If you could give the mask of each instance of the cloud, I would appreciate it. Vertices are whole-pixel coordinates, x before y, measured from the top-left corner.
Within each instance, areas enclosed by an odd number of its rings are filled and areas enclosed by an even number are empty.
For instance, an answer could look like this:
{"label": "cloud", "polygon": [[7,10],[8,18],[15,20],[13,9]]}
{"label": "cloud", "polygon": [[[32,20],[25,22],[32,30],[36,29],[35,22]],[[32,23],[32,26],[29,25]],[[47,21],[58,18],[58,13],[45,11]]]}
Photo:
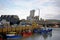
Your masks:
{"label": "cloud", "polygon": [[[40,17],[47,19],[48,18],[59,18],[60,12],[60,0],[0,0],[0,15],[5,14],[3,15],[7,14],[8,16],[8,14],[13,15],[18,15],[21,19],[25,18],[25,20],[28,15],[29,17],[29,13],[31,9],[39,10],[38,9],[39,7],[40,11],[40,15],[41,13]],[[39,12],[36,12],[36,16],[37,14]],[[23,15],[24,15],[24,16],[23,17]]]}
{"label": "cloud", "polygon": [[60,7],[60,0],[51,0],[51,1],[43,3],[42,5],[45,6],[53,6]]}
{"label": "cloud", "polygon": [[[9,1],[7,0],[10,4],[14,4],[14,6],[22,6],[23,7],[29,9],[37,7],[37,8],[41,6],[41,4],[43,4],[44,2],[48,2],[49,0],[9,0]],[[9,1],[10,1],[10,2]],[[13,5],[12,6],[13,6]]]}
{"label": "cloud", "polygon": [[26,8],[30,8],[32,6],[32,2],[29,2],[21,0],[11,0],[12,4],[14,4],[14,6],[20,7],[23,8],[21,7]]}
{"label": "cloud", "polygon": [[60,14],[54,17],[55,19],[59,19],[60,21]]}
{"label": "cloud", "polygon": [[[60,9],[57,7],[47,6],[49,7],[43,7],[45,8],[41,9],[40,16],[43,18],[48,19],[51,18],[49,19],[54,18],[56,18],[54,17],[60,14]],[[60,19],[60,18],[59,17],[59,19]]]}
{"label": "cloud", "polygon": [[5,7],[3,3],[0,3],[0,10],[3,10]]}
{"label": "cloud", "polygon": [[15,9],[5,8],[4,10],[0,10],[0,15],[18,15],[20,19],[24,19],[22,18],[26,19],[26,18],[29,14],[29,9],[28,11],[20,9]]}

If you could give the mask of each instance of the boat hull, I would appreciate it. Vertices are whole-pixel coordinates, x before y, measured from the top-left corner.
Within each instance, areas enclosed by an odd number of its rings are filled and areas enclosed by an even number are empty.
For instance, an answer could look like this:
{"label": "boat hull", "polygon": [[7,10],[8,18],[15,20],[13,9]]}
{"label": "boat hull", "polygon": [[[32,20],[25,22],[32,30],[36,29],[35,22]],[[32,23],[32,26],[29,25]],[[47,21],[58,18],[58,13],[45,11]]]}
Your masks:
{"label": "boat hull", "polygon": [[37,33],[44,34],[42,33],[46,34],[53,31],[51,30],[53,29],[46,29],[48,30],[44,29],[41,29],[37,30],[39,29],[35,29],[34,28],[33,33]]}

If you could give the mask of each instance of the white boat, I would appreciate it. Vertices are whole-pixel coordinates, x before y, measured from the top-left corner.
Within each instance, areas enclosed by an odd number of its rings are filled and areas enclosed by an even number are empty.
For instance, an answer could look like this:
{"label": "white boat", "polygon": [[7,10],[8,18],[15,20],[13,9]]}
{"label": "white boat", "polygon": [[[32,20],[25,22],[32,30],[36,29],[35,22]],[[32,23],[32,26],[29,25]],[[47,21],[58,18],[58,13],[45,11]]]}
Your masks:
{"label": "white boat", "polygon": [[9,33],[5,35],[7,36],[15,36],[16,34],[16,32],[9,32]]}
{"label": "white boat", "polygon": [[6,36],[15,36],[15,34],[6,34]]}

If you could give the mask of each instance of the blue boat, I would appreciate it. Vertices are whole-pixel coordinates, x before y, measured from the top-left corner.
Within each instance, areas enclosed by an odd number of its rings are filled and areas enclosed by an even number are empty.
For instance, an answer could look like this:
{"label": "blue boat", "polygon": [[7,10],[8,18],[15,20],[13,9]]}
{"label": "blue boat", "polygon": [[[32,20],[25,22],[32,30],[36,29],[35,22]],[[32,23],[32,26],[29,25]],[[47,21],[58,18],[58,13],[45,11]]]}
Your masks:
{"label": "blue boat", "polygon": [[47,34],[47,30],[41,30],[41,32],[39,33],[43,34]]}
{"label": "blue boat", "polygon": [[22,38],[22,36],[20,35],[16,35],[16,32],[11,32],[7,34],[6,35],[7,40],[19,40],[17,39],[21,40],[19,39]]}
{"label": "blue boat", "polygon": [[47,33],[52,32],[52,27],[51,29],[47,28],[49,29],[42,29],[38,32],[42,34],[42,33],[47,34]]}
{"label": "blue boat", "polygon": [[23,37],[21,36],[16,35],[14,36],[6,36],[7,38],[7,40],[19,40]]}
{"label": "blue boat", "polygon": [[14,36],[5,36],[8,38],[22,38],[22,36],[16,36],[18,35]]}
{"label": "blue boat", "polygon": [[52,29],[49,29],[46,31],[51,32],[52,32]]}
{"label": "blue boat", "polygon": [[45,28],[41,29],[34,29],[33,32],[35,33],[46,34],[50,32],[52,32],[52,28],[44,29]]}
{"label": "blue boat", "polygon": [[34,33],[38,33],[38,29],[34,29],[33,31]]}

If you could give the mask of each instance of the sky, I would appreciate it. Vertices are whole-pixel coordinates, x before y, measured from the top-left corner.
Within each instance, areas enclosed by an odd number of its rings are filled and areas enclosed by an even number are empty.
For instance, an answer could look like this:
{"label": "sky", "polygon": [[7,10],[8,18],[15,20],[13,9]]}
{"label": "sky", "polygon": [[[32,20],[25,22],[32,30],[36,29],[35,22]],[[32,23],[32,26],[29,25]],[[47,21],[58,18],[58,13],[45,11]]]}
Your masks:
{"label": "sky", "polygon": [[40,10],[40,18],[47,19],[59,19],[60,21],[60,0],[0,0],[0,16],[3,15],[18,15],[20,19],[26,19],[28,15],[29,17],[30,13],[30,10],[36,10],[35,15],[36,17],[38,14],[39,9],[38,11],[39,8]]}

